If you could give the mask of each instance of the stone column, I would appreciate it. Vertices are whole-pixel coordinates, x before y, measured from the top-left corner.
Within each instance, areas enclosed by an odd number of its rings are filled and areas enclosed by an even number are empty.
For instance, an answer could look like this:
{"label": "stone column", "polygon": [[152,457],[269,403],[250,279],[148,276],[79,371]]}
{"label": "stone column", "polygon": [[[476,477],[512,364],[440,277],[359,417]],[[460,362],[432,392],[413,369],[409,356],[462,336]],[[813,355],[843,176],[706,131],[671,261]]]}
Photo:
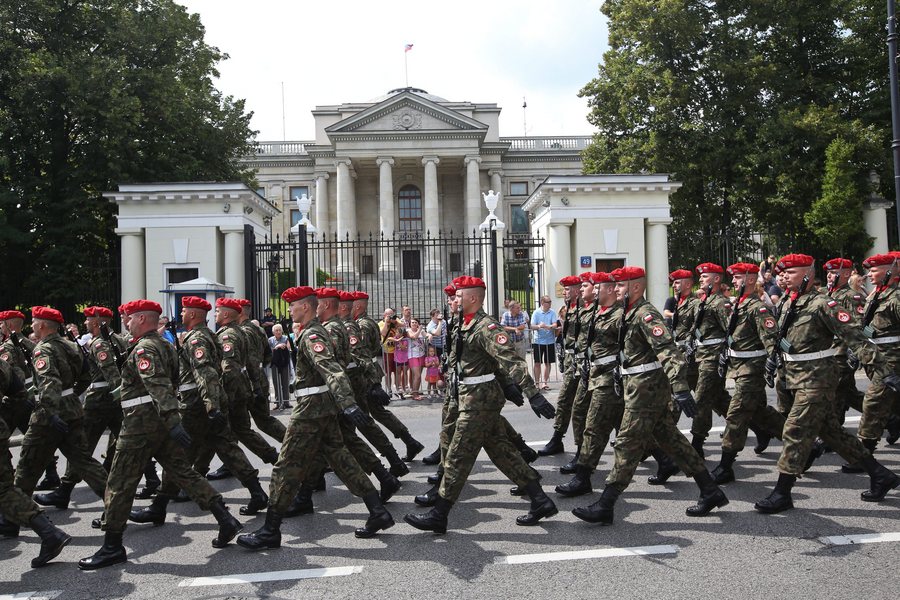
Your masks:
{"label": "stone column", "polygon": [[423,156],[422,163],[424,167],[424,187],[423,210],[423,219],[424,229],[429,232],[431,237],[437,237],[440,229],[440,218],[438,202],[438,192],[437,165],[441,162],[437,156]]}
{"label": "stone column", "polygon": [[243,227],[239,229],[222,229],[225,238],[224,249],[224,284],[230,287],[234,288],[234,296],[240,298],[245,297],[244,247],[244,242]]}
{"label": "stone column", "polygon": [[888,249],[888,237],[887,216],[886,211],[894,204],[884,199],[871,199],[863,203],[863,214],[864,226],[866,233],[874,239],[869,254],[880,254],[887,253]]}
{"label": "stone column", "polygon": [[351,164],[350,159],[339,159],[334,162],[337,169],[337,232],[339,241],[344,241],[346,234],[356,237],[356,208],[354,204],[354,185],[350,170]]}
{"label": "stone column", "polygon": [[315,201],[316,205],[315,214],[315,226],[317,230],[317,238],[329,234],[329,208],[328,185],[329,173],[325,172],[318,172],[315,174],[316,180]]}
{"label": "stone column", "polygon": [[673,220],[666,218],[664,219],[647,219],[645,223],[645,247],[647,282],[647,299],[661,311],[668,294],[668,282],[667,275],[669,271],[668,254],[667,227]]}
{"label": "stone column", "polygon": [[551,222],[548,228],[547,237],[546,292],[553,297],[556,283],[563,277],[576,273],[572,262],[571,239],[571,226],[575,220]]}
{"label": "stone column", "polygon": [[[392,239],[394,234],[395,220],[395,202],[393,188],[393,180],[392,167],[395,162],[393,158],[387,157],[378,157],[375,162],[379,167],[379,198],[380,228],[385,240]],[[394,250],[390,248],[381,248],[380,271],[385,274],[392,274],[396,269]]]}
{"label": "stone column", "polygon": [[122,266],[121,281],[121,302],[124,303],[132,300],[145,298],[146,294],[146,255],[143,229],[115,229],[116,233],[121,237],[121,262]]}
{"label": "stone column", "polygon": [[466,174],[465,217],[465,235],[472,235],[473,230],[477,231],[480,224],[483,218],[482,201],[480,189],[480,175],[479,166],[482,158],[476,156],[465,156]]}

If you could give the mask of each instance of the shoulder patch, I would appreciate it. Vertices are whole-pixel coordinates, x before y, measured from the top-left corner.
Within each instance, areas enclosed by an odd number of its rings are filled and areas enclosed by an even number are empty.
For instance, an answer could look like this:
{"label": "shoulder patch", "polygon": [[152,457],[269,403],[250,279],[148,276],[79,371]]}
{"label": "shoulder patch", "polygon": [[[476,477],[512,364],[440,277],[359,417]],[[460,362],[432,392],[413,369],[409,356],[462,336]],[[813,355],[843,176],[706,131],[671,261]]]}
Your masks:
{"label": "shoulder patch", "polygon": [[851,318],[849,313],[848,313],[844,311],[838,311],[837,316],[837,318],[840,322],[845,323],[849,322]]}
{"label": "shoulder patch", "polygon": [[325,350],[325,346],[322,342],[317,342],[312,345],[312,350],[317,353],[321,353]]}
{"label": "shoulder patch", "polygon": [[40,358],[34,363],[35,369],[36,369],[40,371],[47,367],[47,362],[44,358]]}
{"label": "shoulder patch", "polygon": [[776,323],[774,319],[770,317],[763,322],[764,327],[767,329],[771,329],[775,327]]}
{"label": "shoulder patch", "polygon": [[358,337],[354,335],[350,335],[349,338],[349,342],[351,346],[355,346],[359,343],[359,339]]}
{"label": "shoulder patch", "polygon": [[224,342],[222,348],[225,353],[230,352],[233,350],[233,346],[230,342],[226,342],[225,344]]}
{"label": "shoulder patch", "polygon": [[651,330],[651,334],[655,337],[659,337],[663,335],[664,331],[662,327],[658,326],[654,326]]}
{"label": "shoulder patch", "polygon": [[653,315],[651,314],[647,314],[643,319],[644,321],[649,323],[650,322],[653,320]]}
{"label": "shoulder patch", "polygon": [[97,359],[102,362],[102,361],[106,361],[108,357],[108,353],[104,351],[100,351],[97,355]]}
{"label": "shoulder patch", "polygon": [[857,313],[862,314],[865,312],[865,309],[863,305],[860,305],[856,307],[856,309]]}
{"label": "shoulder patch", "polygon": [[137,363],[137,367],[141,372],[146,371],[150,368],[151,364],[149,358],[143,358]]}
{"label": "shoulder patch", "polygon": [[10,362],[11,357],[9,353],[8,352],[4,352],[1,356],[0,354],[0,359],[5,360],[3,361]]}
{"label": "shoulder patch", "polygon": [[203,348],[199,348],[195,349],[194,354],[195,359],[199,360],[203,358],[205,353]]}
{"label": "shoulder patch", "polygon": [[495,341],[499,344],[503,345],[507,344],[509,339],[506,334],[502,333],[498,333],[495,338]]}

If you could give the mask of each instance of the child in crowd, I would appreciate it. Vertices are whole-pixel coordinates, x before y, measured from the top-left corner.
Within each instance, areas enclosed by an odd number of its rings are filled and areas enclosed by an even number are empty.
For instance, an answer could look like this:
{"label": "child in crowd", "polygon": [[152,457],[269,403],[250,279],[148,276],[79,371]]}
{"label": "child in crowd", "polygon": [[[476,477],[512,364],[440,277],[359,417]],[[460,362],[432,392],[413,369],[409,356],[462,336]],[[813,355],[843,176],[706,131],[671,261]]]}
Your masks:
{"label": "child in crowd", "polygon": [[443,382],[442,376],[440,370],[440,358],[437,353],[437,349],[433,346],[429,346],[427,352],[424,363],[426,373],[425,378],[428,385],[427,391],[428,395],[438,395],[438,389]]}

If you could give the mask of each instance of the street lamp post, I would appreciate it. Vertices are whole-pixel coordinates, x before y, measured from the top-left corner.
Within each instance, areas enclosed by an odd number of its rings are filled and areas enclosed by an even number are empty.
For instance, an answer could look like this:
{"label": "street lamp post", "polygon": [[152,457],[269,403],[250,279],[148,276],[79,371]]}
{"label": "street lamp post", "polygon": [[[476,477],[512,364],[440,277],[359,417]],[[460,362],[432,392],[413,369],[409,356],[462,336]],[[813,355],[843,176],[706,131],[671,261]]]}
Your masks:
{"label": "street lamp post", "polygon": [[889,76],[892,122],[892,145],[895,191],[895,205],[898,233],[898,241],[900,241],[900,90],[898,90],[898,68],[897,64],[898,44],[898,34],[896,28],[896,17],[895,0],[887,0],[887,11],[888,15],[887,26],[888,33],[887,38],[889,65]]}

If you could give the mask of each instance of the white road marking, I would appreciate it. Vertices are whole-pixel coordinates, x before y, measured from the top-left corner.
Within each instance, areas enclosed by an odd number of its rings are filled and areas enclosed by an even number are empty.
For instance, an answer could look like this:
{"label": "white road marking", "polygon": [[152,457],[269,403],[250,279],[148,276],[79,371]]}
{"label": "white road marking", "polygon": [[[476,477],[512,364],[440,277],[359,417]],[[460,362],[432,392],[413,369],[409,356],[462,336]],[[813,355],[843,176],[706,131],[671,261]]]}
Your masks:
{"label": "white road marking", "polygon": [[0,594],[0,600],[51,600],[59,596],[63,592],[60,590],[54,590],[50,591],[37,591],[23,592],[15,594]]}
{"label": "white road marking", "polygon": [[363,566],[349,566],[347,567],[336,567],[312,569],[250,573],[188,579],[181,581],[178,587],[188,587],[222,585],[229,585],[275,581],[343,576],[359,573],[363,570]]}
{"label": "white road marking", "polygon": [[854,534],[842,536],[832,536],[820,537],[819,540],[825,544],[838,546],[874,543],[896,542],[900,541],[900,532],[891,532],[889,533],[863,534]]}
{"label": "white road marking", "polygon": [[648,546],[625,548],[612,548],[577,551],[569,551],[545,553],[514,555],[503,557],[495,558],[495,564],[528,564],[533,563],[600,558],[606,558],[632,556],[639,556],[663,554],[677,554],[679,547],[672,545],[659,545],[655,546]]}

